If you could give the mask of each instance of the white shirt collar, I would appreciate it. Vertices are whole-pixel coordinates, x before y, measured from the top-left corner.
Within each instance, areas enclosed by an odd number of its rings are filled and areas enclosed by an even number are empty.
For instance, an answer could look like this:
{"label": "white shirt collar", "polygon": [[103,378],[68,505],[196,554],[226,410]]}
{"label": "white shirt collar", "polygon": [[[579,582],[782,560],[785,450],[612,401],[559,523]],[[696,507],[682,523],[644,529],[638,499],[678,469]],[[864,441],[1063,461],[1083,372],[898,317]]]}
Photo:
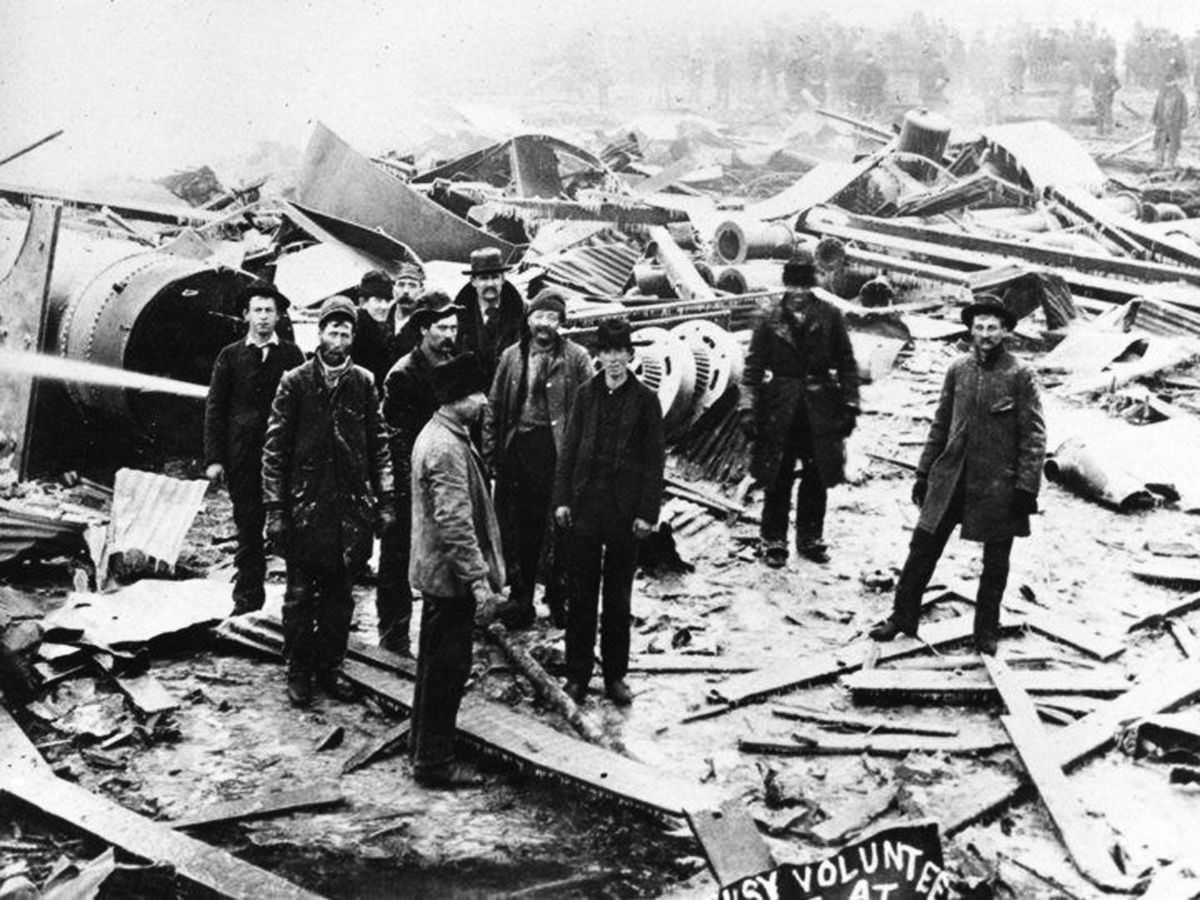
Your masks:
{"label": "white shirt collar", "polygon": [[253,333],[248,333],[245,340],[246,346],[255,346],[261,348],[273,345],[277,345],[281,342],[277,333],[273,332],[269,338],[264,342],[260,342],[254,339]]}

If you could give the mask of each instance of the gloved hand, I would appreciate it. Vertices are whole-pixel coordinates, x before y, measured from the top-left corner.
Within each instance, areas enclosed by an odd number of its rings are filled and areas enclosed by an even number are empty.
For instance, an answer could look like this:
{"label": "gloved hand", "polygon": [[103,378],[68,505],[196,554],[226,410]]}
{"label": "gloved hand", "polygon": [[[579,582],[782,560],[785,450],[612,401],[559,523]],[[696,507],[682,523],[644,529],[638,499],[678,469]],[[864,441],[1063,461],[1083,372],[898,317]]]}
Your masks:
{"label": "gloved hand", "polygon": [[1029,491],[1021,489],[1015,489],[1012,502],[1012,509],[1015,514],[1026,516],[1036,514],[1039,509],[1037,501],[1037,495]]}
{"label": "gloved hand", "polygon": [[479,581],[472,585],[472,595],[475,602],[475,625],[480,628],[485,628],[495,620],[500,603],[500,597],[492,592],[484,581]]}
{"label": "gloved hand", "polygon": [[757,416],[754,410],[749,408],[739,410],[739,426],[746,439],[752,442],[756,439],[757,433]]}
{"label": "gloved hand", "polygon": [[843,411],[841,426],[839,430],[840,435],[843,439],[849,438],[855,429],[856,425],[857,419],[861,411],[858,407],[847,405]]}
{"label": "gloved hand", "polygon": [[290,527],[282,510],[272,510],[267,512],[266,519],[266,537],[268,545],[281,554],[286,549],[290,536]]}
{"label": "gloved hand", "polygon": [[922,477],[918,477],[913,486],[911,496],[913,504],[919,508],[923,506],[927,495],[928,487],[928,482],[926,478]]}
{"label": "gloved hand", "polygon": [[224,466],[220,463],[213,463],[208,465],[205,471],[205,477],[217,487],[223,482],[225,475]]}
{"label": "gloved hand", "polygon": [[569,506],[560,506],[555,511],[554,515],[556,523],[561,530],[566,531],[572,530],[573,522],[572,514]]}

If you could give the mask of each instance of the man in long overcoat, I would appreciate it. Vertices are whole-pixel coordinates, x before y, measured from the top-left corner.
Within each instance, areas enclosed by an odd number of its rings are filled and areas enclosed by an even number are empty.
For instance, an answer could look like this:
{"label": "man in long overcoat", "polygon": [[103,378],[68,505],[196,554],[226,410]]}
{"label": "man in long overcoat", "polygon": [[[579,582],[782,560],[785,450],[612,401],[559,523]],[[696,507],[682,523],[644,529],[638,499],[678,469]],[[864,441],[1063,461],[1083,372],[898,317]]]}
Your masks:
{"label": "man in long overcoat", "polygon": [[787,291],[777,306],[755,327],[745,362],[739,403],[743,429],[753,442],[750,473],[765,490],[761,528],[764,562],[775,568],[787,564],[787,536],[792,487],[797,461],[804,467],[796,495],[796,544],[799,554],[819,563],[829,559],[823,533],[828,488],[843,482],[846,439],[854,428],[859,410],[858,369],[842,314],[836,307],[811,293],[817,277],[811,253],[802,249],[786,263],[782,277]]}
{"label": "man in long overcoat", "polygon": [[503,349],[520,341],[525,320],[525,306],[518,291],[503,275],[512,268],[504,264],[499,249],[483,248],[470,253],[470,268],[463,272],[471,278],[455,297],[455,302],[460,308],[458,316],[458,351],[475,353],[489,381],[493,377]]}
{"label": "man in long overcoat", "polygon": [[891,617],[872,628],[871,637],[884,642],[902,632],[916,636],[922,597],[951,532],[961,522],[963,538],[984,543],[983,569],[975,605],[974,636],[979,652],[995,653],[1001,601],[1007,580],[1013,538],[1030,535],[1029,516],[1036,512],[1045,447],[1045,429],[1035,373],[1004,346],[1004,338],[1016,321],[998,298],[985,294],[963,311],[963,320],[971,330],[972,350],[950,364],[918,469],[912,496],[921,513],[897,587]]}
{"label": "man in long overcoat", "polygon": [[1155,129],[1153,144],[1156,155],[1156,167],[1175,168],[1182,138],[1182,133],[1188,119],[1188,108],[1186,98],[1175,76],[1168,75],[1157,97],[1152,116],[1152,124]]}
{"label": "man in long overcoat", "polygon": [[265,523],[261,478],[263,445],[272,402],[283,373],[304,363],[304,355],[294,344],[279,337],[275,328],[289,301],[270,285],[256,284],[246,288],[239,300],[249,330],[245,338],[223,348],[216,358],[206,402],[204,438],[207,477],[215,483],[224,479],[231,499],[237,535],[237,547],[234,560],[236,573],[233,590],[234,616],[263,607],[266,561],[263,535]]}
{"label": "man in long overcoat", "polygon": [[[584,348],[559,334],[566,318],[565,296],[553,289],[544,289],[529,306],[527,335],[503,352],[492,384],[483,426],[483,457],[488,469],[496,475],[496,505],[503,533],[506,565],[512,587],[510,597],[498,614],[501,622],[510,629],[527,627],[535,621],[533,598],[546,531],[553,533],[552,498],[556,460],[561,453],[569,416],[577,389],[594,375],[590,356]],[[546,572],[546,599],[557,624],[562,625],[562,598],[553,573]],[[561,554],[550,550],[548,555],[561,570]]]}
{"label": "man in long overcoat", "polygon": [[340,699],[347,695],[336,677],[346,646],[353,611],[352,574],[361,569],[369,557],[377,524],[386,527],[394,517],[392,472],[386,436],[372,374],[352,363],[348,354],[356,318],[354,303],[338,295],[323,303],[318,320],[320,345],[313,359],[286,374],[280,382],[269,420],[262,463],[268,538],[283,552],[288,566],[283,611],[284,651],[288,667],[288,696],[295,706],[305,706],[311,701],[313,675],[324,692]]}

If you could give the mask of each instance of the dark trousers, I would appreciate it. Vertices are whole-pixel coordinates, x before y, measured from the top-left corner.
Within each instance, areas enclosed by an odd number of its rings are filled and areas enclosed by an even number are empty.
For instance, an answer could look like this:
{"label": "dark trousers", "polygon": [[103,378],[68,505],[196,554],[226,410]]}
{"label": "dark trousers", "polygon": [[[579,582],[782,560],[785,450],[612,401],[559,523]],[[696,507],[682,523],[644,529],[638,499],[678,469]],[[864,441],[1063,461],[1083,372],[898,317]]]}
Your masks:
{"label": "dark trousers", "polygon": [[624,522],[594,531],[586,530],[576,534],[572,542],[572,589],[567,600],[566,668],[568,681],[584,685],[589,681],[593,671],[598,612],[603,676],[606,683],[625,678],[628,670],[630,635],[631,596],[637,557],[637,545],[632,533],[632,522]]}
{"label": "dark trousers", "polygon": [[[935,532],[915,529],[911,540],[909,552],[897,585],[892,618],[904,630],[915,634],[918,626],[922,596],[930,581],[949,537],[962,518],[962,494],[959,490]],[[978,638],[995,638],[998,630],[1000,607],[1009,572],[1009,562],[1013,537],[984,542],[982,573],[975,604],[974,635]]]}
{"label": "dark trousers", "polygon": [[796,546],[822,539],[827,502],[827,490],[815,463],[810,425],[804,407],[800,405],[791,425],[775,480],[765,488],[760,536],[764,542],[786,542],[792,489],[797,461],[802,465],[802,475],[796,491]]}
{"label": "dark trousers", "polygon": [[230,496],[233,506],[233,515],[237,533],[237,545],[234,560],[236,572],[232,594],[236,612],[240,612],[260,609],[265,601],[264,583],[266,572],[266,560],[264,544],[265,513],[261,489],[257,484],[231,487]]}
{"label": "dark trousers", "polygon": [[334,571],[318,571],[307,569],[293,559],[289,559],[282,614],[284,638],[284,654],[291,672],[329,671],[339,666],[345,654],[354,607],[351,574],[343,565]]}
{"label": "dark trousers", "polygon": [[383,530],[380,539],[380,551],[376,593],[376,607],[378,622],[378,632],[381,639],[392,637],[407,640],[412,617],[413,597],[409,581],[409,571],[411,536],[411,497],[398,491],[396,499],[396,513],[395,522]]}
{"label": "dark trousers", "polygon": [[472,634],[475,612],[475,601],[469,597],[444,597],[423,595],[416,678],[409,744],[411,760],[416,771],[429,771],[445,766],[453,760],[456,719],[470,674],[472,658]]}
{"label": "dark trousers", "polygon": [[512,602],[527,606],[532,605],[553,491],[556,455],[553,433],[549,427],[515,433],[508,449],[508,473],[514,506],[515,533],[510,540],[510,559],[505,560],[512,574]]}

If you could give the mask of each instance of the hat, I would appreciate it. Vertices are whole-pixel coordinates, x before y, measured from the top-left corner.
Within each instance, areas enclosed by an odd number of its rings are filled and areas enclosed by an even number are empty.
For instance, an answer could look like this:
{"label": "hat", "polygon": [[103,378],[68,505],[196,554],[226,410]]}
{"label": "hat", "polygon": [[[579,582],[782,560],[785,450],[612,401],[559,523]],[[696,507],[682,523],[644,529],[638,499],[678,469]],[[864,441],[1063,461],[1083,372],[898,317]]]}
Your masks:
{"label": "hat", "polygon": [[433,366],[431,376],[435,400],[440,404],[452,403],[478,392],[486,392],[488,388],[487,376],[476,355],[471,352],[465,352]]}
{"label": "hat", "polygon": [[836,264],[842,264],[845,260],[845,247],[841,240],[835,237],[825,236],[816,244],[815,258],[818,263],[825,267],[830,267]]}
{"label": "hat", "polygon": [[470,257],[471,269],[463,270],[465,274],[472,276],[480,275],[497,274],[509,271],[512,267],[503,264],[500,251],[496,248],[481,248],[471,252]]}
{"label": "hat", "polygon": [[423,268],[419,263],[411,262],[405,262],[400,265],[396,275],[396,280],[405,279],[412,279],[423,283],[425,279],[425,272]]}
{"label": "hat", "polygon": [[596,347],[597,351],[608,349],[625,349],[633,352],[634,344],[631,338],[631,327],[629,321],[619,318],[602,320],[598,325],[596,335]]}
{"label": "hat", "polygon": [[238,294],[235,300],[235,306],[238,312],[243,312],[248,308],[249,300],[254,297],[266,297],[274,300],[277,312],[281,314],[285,312],[290,305],[290,301],[273,286],[263,281],[253,281]]}
{"label": "hat", "polygon": [[410,318],[416,328],[425,328],[442,318],[457,313],[462,307],[455,304],[445,292],[435,290],[423,293],[416,301],[416,306]]}
{"label": "hat", "polygon": [[782,282],[785,287],[813,287],[816,283],[816,277],[814,261],[811,251],[804,247],[799,247],[794,251],[793,255],[784,265],[782,275]]}
{"label": "hat", "polygon": [[355,305],[348,297],[341,295],[334,295],[325,300],[320,309],[318,319],[318,328],[323,329],[329,320],[335,318],[342,318],[354,326],[357,321],[357,309]]}
{"label": "hat", "polygon": [[557,313],[560,319],[565,321],[566,315],[566,298],[561,292],[553,288],[546,288],[539,292],[533,299],[527,311],[527,315],[544,310],[551,310]]}
{"label": "hat", "polygon": [[1006,307],[1001,299],[994,294],[984,293],[977,296],[971,304],[964,308],[961,314],[961,319],[968,327],[972,326],[974,318],[978,315],[992,315],[1000,318],[1006,330],[1010,330],[1016,325],[1016,316]]}
{"label": "hat", "polygon": [[393,279],[383,270],[372,270],[365,273],[360,280],[359,291],[360,296],[364,298],[372,297],[390,300],[392,296]]}

